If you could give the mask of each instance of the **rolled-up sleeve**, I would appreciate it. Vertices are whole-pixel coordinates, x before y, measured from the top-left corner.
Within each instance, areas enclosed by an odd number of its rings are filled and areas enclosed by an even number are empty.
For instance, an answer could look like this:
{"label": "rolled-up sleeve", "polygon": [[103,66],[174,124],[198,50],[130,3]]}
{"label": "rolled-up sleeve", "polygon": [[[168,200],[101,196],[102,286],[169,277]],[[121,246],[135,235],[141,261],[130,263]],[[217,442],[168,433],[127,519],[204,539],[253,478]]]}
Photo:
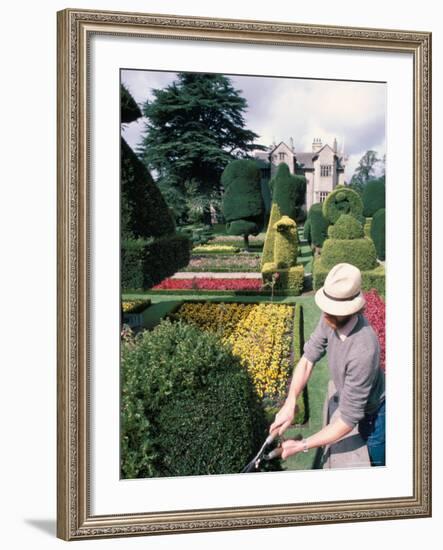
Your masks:
{"label": "rolled-up sleeve", "polygon": [[365,415],[365,408],[369,397],[376,373],[373,366],[376,359],[373,354],[379,354],[377,349],[373,353],[369,353],[350,359],[347,365],[343,389],[340,395],[339,404],[339,411],[341,419],[350,427],[354,427]]}
{"label": "rolled-up sleeve", "polygon": [[321,315],[320,319],[314,331],[311,335],[309,339],[305,344],[303,349],[304,355],[309,361],[313,364],[317,362],[325,355],[326,351],[327,343],[328,339],[327,326],[325,321],[323,315]]}

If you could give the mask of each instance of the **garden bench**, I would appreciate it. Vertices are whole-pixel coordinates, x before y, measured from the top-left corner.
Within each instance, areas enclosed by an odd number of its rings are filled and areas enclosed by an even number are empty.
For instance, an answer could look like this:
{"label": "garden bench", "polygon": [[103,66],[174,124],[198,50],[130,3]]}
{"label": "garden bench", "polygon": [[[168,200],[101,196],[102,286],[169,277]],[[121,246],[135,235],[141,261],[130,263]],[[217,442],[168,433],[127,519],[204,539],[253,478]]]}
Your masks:
{"label": "garden bench", "polygon": [[[370,461],[367,446],[358,431],[357,425],[349,434],[335,444],[324,446],[321,465],[322,469],[343,468],[355,468],[370,467]],[[332,380],[330,380],[328,386],[327,395],[324,403],[323,412],[323,426],[333,421],[338,415],[338,402],[336,389]]]}

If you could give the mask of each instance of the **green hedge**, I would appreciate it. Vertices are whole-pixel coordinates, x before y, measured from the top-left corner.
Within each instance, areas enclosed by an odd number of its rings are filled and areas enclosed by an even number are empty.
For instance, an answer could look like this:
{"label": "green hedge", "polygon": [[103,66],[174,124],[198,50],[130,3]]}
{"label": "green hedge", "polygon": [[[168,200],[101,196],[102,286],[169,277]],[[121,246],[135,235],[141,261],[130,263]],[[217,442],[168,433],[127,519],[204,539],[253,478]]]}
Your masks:
{"label": "green hedge", "polygon": [[364,237],[364,231],[363,227],[355,217],[349,214],[342,214],[335,224],[330,226],[328,229],[328,234],[329,238],[334,239],[359,239]]}
{"label": "green hedge", "polygon": [[363,211],[363,204],[362,200],[357,192],[345,186],[337,186],[334,191],[328,195],[323,204],[323,215],[330,223],[334,224],[342,214],[351,214],[358,219],[361,220]]}
{"label": "green hedge", "polygon": [[190,242],[187,237],[179,234],[172,234],[156,238],[146,239],[130,239],[122,242],[121,251],[121,287],[125,289],[138,290],[148,289],[177,272],[180,268],[188,265],[190,260]]}
{"label": "green hedge", "polygon": [[[295,318],[292,343],[293,345],[293,367],[295,368],[303,354],[304,340],[304,319],[303,308],[301,304],[297,303],[295,307]],[[302,395],[298,398],[297,403],[299,409],[294,420],[294,424],[304,424],[308,419],[308,412],[306,404],[307,400],[307,387],[305,388]]]}
{"label": "green hedge", "polygon": [[309,210],[307,219],[308,229],[304,235],[310,245],[321,248],[328,234],[329,221],[324,217],[323,212],[322,203],[314,203]]}
{"label": "green hedge", "polygon": [[124,239],[130,235],[136,238],[156,237],[175,232],[175,224],[163,196],[148,171],[122,137],[121,142],[121,190],[122,212],[122,234]]}
{"label": "green hedge", "polygon": [[376,257],[377,258],[376,250],[372,240],[367,238],[359,239],[330,239],[326,240],[323,246],[321,256],[322,264],[326,269],[330,269],[339,263],[349,263],[355,266],[361,270],[367,270],[375,268],[377,265]]}
{"label": "green hedge", "polygon": [[[361,272],[362,278],[362,290],[368,291],[372,289],[376,289],[378,293],[384,297],[385,295],[385,271],[384,266],[379,265],[375,268]],[[329,273],[330,269],[323,267],[320,256],[314,260],[313,267],[313,280],[314,290],[317,290],[323,286],[327,275]]]}
{"label": "green hedge", "polygon": [[143,331],[134,340],[123,344],[121,365],[122,383],[121,428],[121,473],[123,478],[132,478],[239,473],[255,454],[267,435],[266,417],[247,372],[228,347],[220,343],[218,336],[181,321],[162,320],[152,331]]}
{"label": "green hedge", "polygon": [[364,208],[363,215],[367,217],[372,217],[375,213],[377,211],[382,208],[385,208],[385,178],[384,177],[367,182],[364,188],[362,197]]}
{"label": "green hedge", "polygon": [[384,262],[385,258],[385,209],[381,208],[375,212],[372,220],[371,229],[371,237],[374,243],[377,253],[377,257]]}
{"label": "green hedge", "polygon": [[275,290],[290,290],[295,294],[292,295],[299,295],[303,292],[304,274],[304,267],[301,265],[294,266],[287,268],[277,268],[277,265],[273,262],[269,262],[263,266],[262,272],[263,282],[271,284],[273,274],[278,272],[279,276],[277,283],[275,285]]}

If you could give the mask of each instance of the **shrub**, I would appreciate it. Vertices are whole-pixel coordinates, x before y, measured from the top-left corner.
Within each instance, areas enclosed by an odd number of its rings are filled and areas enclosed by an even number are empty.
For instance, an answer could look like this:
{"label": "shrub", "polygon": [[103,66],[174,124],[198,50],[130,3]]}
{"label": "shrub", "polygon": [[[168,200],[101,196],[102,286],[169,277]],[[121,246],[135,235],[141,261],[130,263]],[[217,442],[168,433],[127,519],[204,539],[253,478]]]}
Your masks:
{"label": "shrub", "polygon": [[121,191],[122,211],[125,215],[121,222],[126,222],[126,226],[121,227],[124,237],[130,236],[143,238],[174,233],[175,229],[174,221],[163,197],[148,171],[122,137],[121,142]]}
{"label": "shrub", "polygon": [[375,212],[372,220],[371,229],[371,237],[374,243],[377,253],[377,257],[384,262],[385,258],[385,208],[381,208]]}
{"label": "shrub", "polygon": [[342,214],[334,225],[329,226],[328,230],[328,234],[330,239],[359,239],[364,237],[364,233],[363,226],[359,223],[355,217],[349,214]]}
{"label": "shrub", "polygon": [[[302,265],[298,265],[282,269],[277,269],[276,263],[270,262],[263,265],[262,274],[264,284],[271,284],[273,273],[278,273],[279,276],[274,289],[280,290],[289,291],[288,295],[299,295],[302,293],[304,280],[304,268]],[[273,293],[277,295],[277,291]]]}
{"label": "shrub", "polygon": [[133,341],[122,345],[122,408],[121,472],[124,478],[232,473],[239,472],[254,455],[267,434],[266,419],[248,374],[228,347],[219,342],[218,336],[183,322],[164,319],[151,331],[143,331]]}
{"label": "shrub", "polygon": [[364,207],[363,211],[363,215],[367,217],[371,217],[380,209],[385,207],[385,179],[384,177],[367,182],[364,188],[362,198]]}
{"label": "shrub", "polygon": [[128,123],[132,122],[136,120],[142,116],[140,109],[130,93],[125,86],[121,83],[120,90],[121,119],[121,123]]}
{"label": "shrub", "polygon": [[229,163],[224,170],[221,178],[221,182],[224,187],[224,192],[222,204],[222,210],[224,217],[227,222],[227,230],[230,235],[243,235],[246,241],[250,234],[257,235],[263,227],[265,208],[261,190],[261,179],[260,172],[255,161],[247,159],[238,159]]}
{"label": "shrub", "polygon": [[311,224],[310,220],[309,215],[308,215],[304,224],[303,229],[303,236],[306,241],[311,245]]}
{"label": "shrub", "polygon": [[270,186],[272,193],[272,199],[273,203],[277,204],[280,213],[280,217],[286,215],[293,219],[296,219],[297,207],[300,203],[300,198],[304,199],[303,180],[305,185],[306,179],[302,176],[295,176],[291,174],[289,168],[286,163],[281,163],[278,167],[275,176],[270,182]]}
{"label": "shrub", "polygon": [[371,231],[372,217],[370,217],[365,219],[364,228],[364,232],[365,236],[370,238],[371,236]]}
{"label": "shrub", "polygon": [[298,243],[297,226],[294,220],[284,215],[280,220],[275,223],[273,227],[276,231],[274,239],[274,256],[273,258],[278,268],[287,268],[296,264],[298,253]]}
{"label": "shrub", "polygon": [[324,217],[321,203],[316,203],[311,206],[308,214],[309,230],[310,235],[308,239],[311,245],[321,248],[328,234],[328,230],[329,224],[328,220]]}
{"label": "shrub", "polygon": [[190,258],[190,242],[186,236],[178,234],[172,234],[156,238],[144,239],[129,239],[122,242],[121,251],[121,287],[126,290],[146,290],[159,283],[165,278],[171,276],[179,269],[188,265]]}
{"label": "shrub", "polygon": [[375,246],[371,239],[364,238],[359,239],[345,239],[341,240],[335,239],[330,239],[326,240],[322,249],[321,258],[322,264],[326,269],[330,269],[339,263],[349,263],[355,266],[361,270],[370,270],[377,266]]}
{"label": "shrub", "polygon": [[337,186],[334,191],[328,195],[323,204],[323,215],[330,223],[334,224],[342,214],[351,214],[358,219],[361,220],[363,211],[363,204],[362,200],[357,192],[347,187],[341,186]]}
{"label": "shrub", "polygon": [[[368,290],[375,289],[380,296],[385,296],[385,271],[384,266],[380,265],[373,269],[365,271],[361,271],[362,279],[362,290]],[[319,257],[314,259],[313,270],[313,282],[314,290],[317,290],[323,286],[327,275],[331,269],[324,267],[321,261],[321,257]]]}

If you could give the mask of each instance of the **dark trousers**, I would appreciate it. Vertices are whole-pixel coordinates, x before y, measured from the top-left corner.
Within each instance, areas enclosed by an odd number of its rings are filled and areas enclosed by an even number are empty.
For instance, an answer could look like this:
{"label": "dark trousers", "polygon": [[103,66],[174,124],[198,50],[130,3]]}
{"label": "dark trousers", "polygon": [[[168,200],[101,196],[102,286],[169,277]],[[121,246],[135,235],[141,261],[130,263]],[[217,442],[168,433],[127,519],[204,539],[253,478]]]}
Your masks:
{"label": "dark trousers", "polygon": [[374,414],[366,415],[359,423],[359,433],[366,442],[371,462],[371,466],[385,466],[385,399],[377,410]]}

